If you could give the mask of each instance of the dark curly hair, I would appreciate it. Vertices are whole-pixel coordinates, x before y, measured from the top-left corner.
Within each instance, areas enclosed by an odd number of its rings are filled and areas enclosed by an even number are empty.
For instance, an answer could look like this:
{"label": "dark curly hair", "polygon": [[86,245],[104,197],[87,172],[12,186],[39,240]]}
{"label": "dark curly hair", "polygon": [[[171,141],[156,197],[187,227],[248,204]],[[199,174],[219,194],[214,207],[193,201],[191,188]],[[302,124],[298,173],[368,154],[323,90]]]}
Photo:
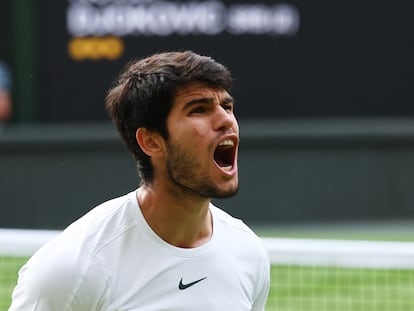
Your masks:
{"label": "dark curly hair", "polygon": [[150,159],[141,149],[136,140],[136,132],[138,128],[145,128],[159,133],[167,140],[169,136],[166,125],[166,121],[178,88],[192,82],[203,82],[213,87],[218,87],[230,91],[232,80],[231,74],[227,68],[209,57],[199,55],[191,51],[169,52],[155,54],[149,57],[129,62],[108,92],[105,103],[108,112],[116,128],[126,145],[134,156],[137,162],[138,171],[143,182],[148,184],[152,181],[154,173]]}

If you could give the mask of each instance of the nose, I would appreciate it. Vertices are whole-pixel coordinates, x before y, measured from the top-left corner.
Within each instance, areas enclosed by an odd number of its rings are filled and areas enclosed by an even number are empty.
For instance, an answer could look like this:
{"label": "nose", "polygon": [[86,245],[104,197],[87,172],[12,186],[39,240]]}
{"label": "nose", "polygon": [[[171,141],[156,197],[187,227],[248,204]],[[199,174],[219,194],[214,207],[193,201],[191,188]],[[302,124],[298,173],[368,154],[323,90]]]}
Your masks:
{"label": "nose", "polygon": [[237,126],[237,121],[232,111],[228,110],[223,107],[219,105],[218,105],[216,110],[217,110],[214,117],[215,126],[215,130],[220,131],[225,131],[236,126]]}

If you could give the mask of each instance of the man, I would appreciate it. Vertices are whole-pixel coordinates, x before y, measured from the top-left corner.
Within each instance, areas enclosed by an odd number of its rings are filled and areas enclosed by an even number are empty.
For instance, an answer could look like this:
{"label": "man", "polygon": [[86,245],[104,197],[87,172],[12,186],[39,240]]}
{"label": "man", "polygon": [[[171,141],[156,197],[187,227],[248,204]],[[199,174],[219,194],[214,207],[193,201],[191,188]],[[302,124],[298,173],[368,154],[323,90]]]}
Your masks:
{"label": "man", "polygon": [[209,58],[188,51],[161,53],[129,64],[107,95],[106,106],[122,138],[137,160],[142,183],[137,190],[102,204],[71,225],[59,236],[36,253],[21,270],[10,310],[89,310],[172,310],[176,311],[201,310],[264,310],[269,288],[269,260],[260,239],[244,224],[211,204],[211,197],[225,198],[234,195],[238,188],[237,157],[239,138],[239,128],[233,112],[234,102],[229,93],[232,80],[228,69]]}
{"label": "man", "polygon": [[10,120],[12,112],[12,102],[10,93],[11,85],[11,79],[10,74],[8,68],[4,63],[0,62],[0,122],[5,122]]}

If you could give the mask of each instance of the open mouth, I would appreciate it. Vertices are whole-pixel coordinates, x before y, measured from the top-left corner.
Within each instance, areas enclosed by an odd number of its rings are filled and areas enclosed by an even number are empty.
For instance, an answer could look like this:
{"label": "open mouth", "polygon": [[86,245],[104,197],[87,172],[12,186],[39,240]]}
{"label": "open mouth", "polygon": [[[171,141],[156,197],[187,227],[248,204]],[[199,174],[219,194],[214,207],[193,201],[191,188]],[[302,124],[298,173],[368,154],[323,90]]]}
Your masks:
{"label": "open mouth", "polygon": [[236,147],[234,141],[230,139],[225,139],[227,140],[222,141],[217,147],[214,153],[214,159],[218,166],[224,170],[228,171],[231,170],[234,164]]}

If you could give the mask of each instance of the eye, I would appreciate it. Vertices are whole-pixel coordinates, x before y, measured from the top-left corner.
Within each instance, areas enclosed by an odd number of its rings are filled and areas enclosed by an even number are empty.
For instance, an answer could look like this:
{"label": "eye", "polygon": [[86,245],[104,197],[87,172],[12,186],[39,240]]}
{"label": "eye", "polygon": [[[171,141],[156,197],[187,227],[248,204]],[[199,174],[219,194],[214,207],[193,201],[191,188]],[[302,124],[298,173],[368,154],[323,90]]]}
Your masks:
{"label": "eye", "polygon": [[227,103],[222,105],[223,109],[229,112],[233,112],[233,105],[234,107],[233,103]]}
{"label": "eye", "polygon": [[193,107],[195,108],[191,109],[190,114],[201,114],[205,112],[206,110],[207,109],[203,106],[196,106],[198,107]]}

